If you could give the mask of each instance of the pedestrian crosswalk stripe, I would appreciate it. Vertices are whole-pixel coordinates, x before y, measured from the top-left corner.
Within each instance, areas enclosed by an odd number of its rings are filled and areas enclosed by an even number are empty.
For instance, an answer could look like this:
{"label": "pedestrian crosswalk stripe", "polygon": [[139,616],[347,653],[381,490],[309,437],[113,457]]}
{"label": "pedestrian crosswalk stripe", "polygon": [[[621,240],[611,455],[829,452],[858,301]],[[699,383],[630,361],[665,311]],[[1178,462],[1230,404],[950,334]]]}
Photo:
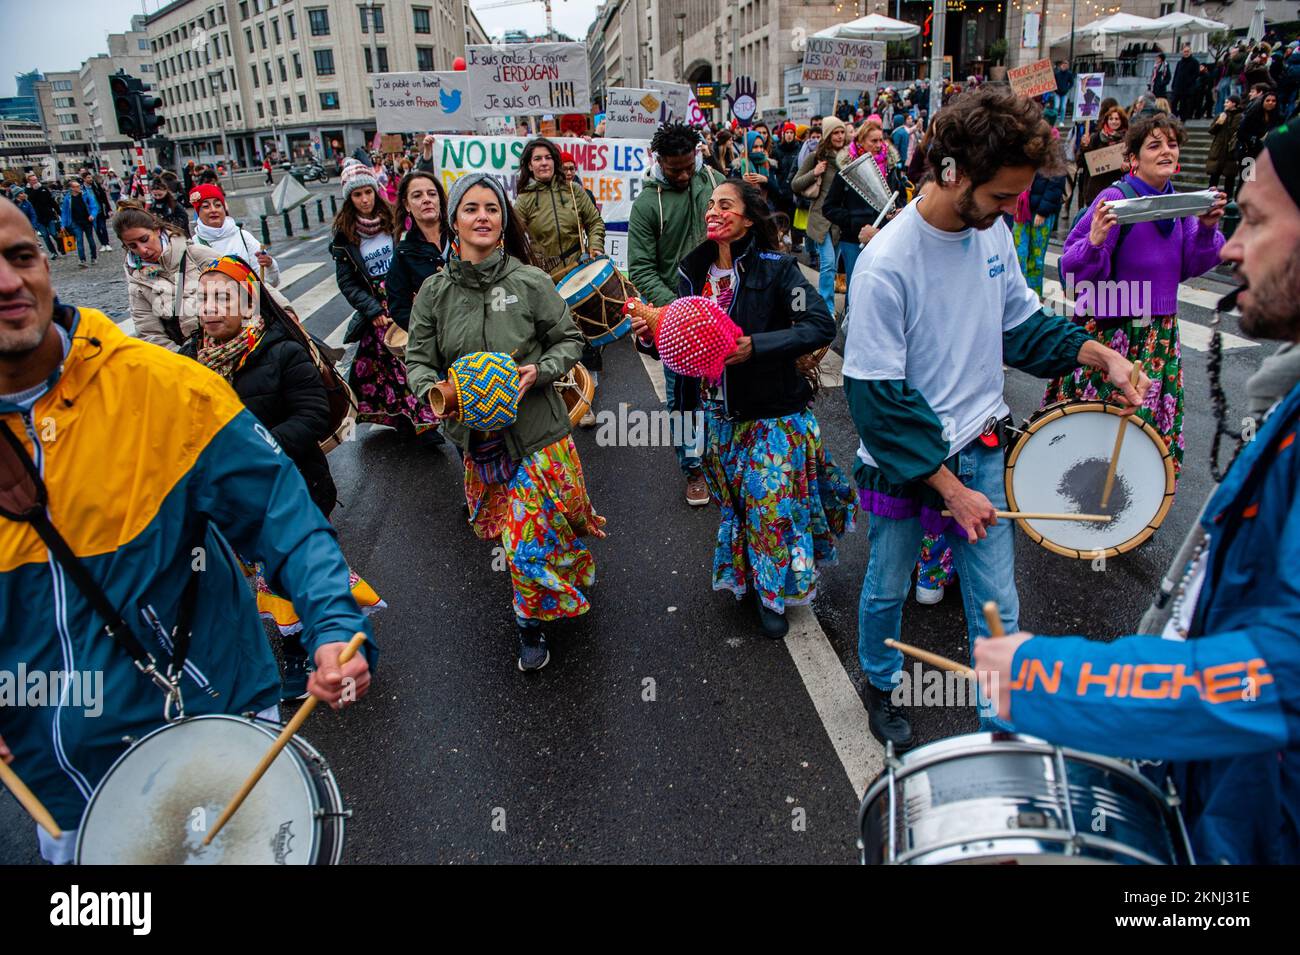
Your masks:
{"label": "pedestrian crosswalk stripe", "polygon": [[351,315],[350,315],[337,325],[325,339],[327,345],[334,348],[338,348],[343,347],[345,334],[351,321]]}
{"label": "pedestrian crosswalk stripe", "polygon": [[330,273],[319,283],[293,300],[294,309],[298,316],[300,322],[306,323],[310,317],[340,294],[335,274]]}
{"label": "pedestrian crosswalk stripe", "polygon": [[311,263],[299,263],[291,266],[281,271],[278,288],[282,290],[320,268],[326,263],[313,262]]}

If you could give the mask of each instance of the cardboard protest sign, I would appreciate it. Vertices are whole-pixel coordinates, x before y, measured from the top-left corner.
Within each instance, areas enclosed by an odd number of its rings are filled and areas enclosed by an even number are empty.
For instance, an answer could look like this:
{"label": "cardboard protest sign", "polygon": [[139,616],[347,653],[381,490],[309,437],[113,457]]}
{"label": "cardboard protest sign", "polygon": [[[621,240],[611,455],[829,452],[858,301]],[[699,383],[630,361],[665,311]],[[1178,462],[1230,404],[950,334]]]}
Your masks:
{"label": "cardboard protest sign", "polygon": [[1008,70],[1007,77],[1013,92],[1021,96],[1032,97],[1056,91],[1057,85],[1051,60],[1045,58],[1028,65]]}
{"label": "cardboard protest sign", "polygon": [[386,154],[401,153],[404,149],[404,141],[401,134],[381,134],[381,151]]}
{"label": "cardboard protest sign", "polygon": [[466,59],[469,82],[471,114],[476,118],[491,116],[516,116],[549,113],[569,113],[587,108],[590,103],[589,70],[585,43],[517,43],[494,45],[466,45]]}
{"label": "cardboard protest sign", "polygon": [[1115,145],[1094,150],[1085,154],[1085,164],[1090,175],[1098,175],[1114,171],[1123,167],[1124,143],[1116,143]]}
{"label": "cardboard protest sign", "polygon": [[835,39],[811,36],[806,38],[801,85],[807,87],[851,90],[875,88],[879,83],[886,54],[886,44],[880,41]]}
{"label": "cardboard protest sign", "polygon": [[474,129],[474,121],[468,108],[469,88],[467,74],[462,71],[382,73],[372,77],[376,120],[379,132],[395,133],[429,131],[468,131]]}
{"label": "cardboard protest sign", "polygon": [[1074,117],[1076,121],[1098,120],[1104,79],[1104,74],[1100,73],[1077,74],[1074,92]]}
{"label": "cardboard protest sign", "polygon": [[650,138],[659,124],[663,94],[657,90],[618,87],[609,89],[606,94],[605,133],[608,138]]}
{"label": "cardboard protest sign", "polygon": [[[627,225],[633,200],[641,191],[650,166],[649,141],[642,139],[604,139],[588,140],[562,137],[554,140],[559,149],[573,153],[579,172],[580,184],[575,181],[575,188],[588,188],[594,196],[607,230],[606,251],[620,268],[626,268]],[[438,138],[435,153],[435,168],[445,188],[461,176],[473,172],[485,172],[499,180],[513,199],[516,195],[520,157],[527,138],[513,136],[447,136]]]}

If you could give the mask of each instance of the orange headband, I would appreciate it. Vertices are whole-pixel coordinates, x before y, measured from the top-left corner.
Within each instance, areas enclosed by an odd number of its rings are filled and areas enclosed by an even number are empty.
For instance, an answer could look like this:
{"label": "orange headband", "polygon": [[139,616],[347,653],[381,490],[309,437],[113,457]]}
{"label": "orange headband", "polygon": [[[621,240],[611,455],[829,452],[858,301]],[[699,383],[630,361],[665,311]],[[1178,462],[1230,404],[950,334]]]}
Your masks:
{"label": "orange headband", "polygon": [[218,272],[248,286],[250,292],[256,296],[257,292],[256,286],[257,274],[246,264],[235,257],[225,256],[209,265],[202,271],[201,275]]}

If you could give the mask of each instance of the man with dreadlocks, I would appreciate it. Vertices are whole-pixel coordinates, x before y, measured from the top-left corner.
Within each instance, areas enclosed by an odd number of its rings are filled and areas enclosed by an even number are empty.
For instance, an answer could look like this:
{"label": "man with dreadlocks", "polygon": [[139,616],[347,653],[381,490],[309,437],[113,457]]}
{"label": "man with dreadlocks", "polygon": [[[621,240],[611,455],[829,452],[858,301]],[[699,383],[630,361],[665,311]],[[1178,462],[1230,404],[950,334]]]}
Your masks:
{"label": "man with dreadlocks", "polygon": [[[643,190],[634,201],[629,220],[629,277],[646,301],[655,306],[663,307],[677,298],[678,266],[682,259],[706,239],[705,208],[714,189],[725,177],[705,165],[698,149],[700,137],[696,130],[680,122],[661,125],[651,140],[651,151],[654,160]],[[677,460],[686,478],[686,501],[694,507],[708,504],[709,494],[701,466],[700,451],[703,442],[698,439],[693,449],[683,446],[684,428],[675,433]],[[666,411],[682,411],[682,397],[693,382],[680,378],[665,367]],[[633,322],[639,335],[644,331],[644,324]]]}
{"label": "man with dreadlocks", "polygon": [[[1176,561],[1157,609],[1169,600],[1165,622],[1149,617],[1138,633],[1105,644],[1080,637],[1047,637],[1024,634],[976,641],[976,668],[995,674],[1000,716],[1022,731],[1061,745],[1123,757],[1169,760],[1197,863],[1294,864],[1300,862],[1300,589],[1293,571],[1300,559],[1300,390],[1294,376],[1276,401],[1203,510],[1187,563]],[[1252,179],[1240,192],[1241,224],[1221,252],[1244,284],[1236,294],[1243,332],[1258,338],[1300,343],[1300,127],[1282,126],[1266,140]]]}

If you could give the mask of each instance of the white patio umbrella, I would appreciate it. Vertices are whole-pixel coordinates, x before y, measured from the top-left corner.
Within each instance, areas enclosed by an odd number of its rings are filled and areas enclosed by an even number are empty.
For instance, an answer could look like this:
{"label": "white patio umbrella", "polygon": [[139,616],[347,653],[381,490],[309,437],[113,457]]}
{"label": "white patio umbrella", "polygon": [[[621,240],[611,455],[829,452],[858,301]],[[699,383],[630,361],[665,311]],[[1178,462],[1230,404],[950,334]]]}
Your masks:
{"label": "white patio umbrella", "polygon": [[[1091,22],[1075,29],[1073,33],[1076,43],[1081,40],[1109,39],[1130,36],[1139,37],[1147,35],[1141,31],[1149,29],[1157,22],[1153,19],[1126,13],[1117,13]],[[1052,41],[1052,46],[1067,45],[1072,35],[1068,33]]]}
{"label": "white patio umbrella", "polygon": [[1153,39],[1161,36],[1170,35],[1189,42],[1194,52],[1205,52],[1208,48],[1208,34],[1229,29],[1229,25],[1222,22],[1181,12],[1173,12],[1156,19],[1149,30],[1144,28],[1139,35]]}
{"label": "white patio umbrella", "polygon": [[920,33],[920,26],[878,14],[872,14],[846,23],[838,24],[818,32],[814,36],[821,38],[850,39],[877,39],[898,40],[910,38]]}
{"label": "white patio umbrella", "polygon": [[1253,43],[1262,40],[1266,32],[1265,13],[1265,5],[1263,0],[1259,0],[1254,8],[1252,18],[1247,35],[1248,41]]}

